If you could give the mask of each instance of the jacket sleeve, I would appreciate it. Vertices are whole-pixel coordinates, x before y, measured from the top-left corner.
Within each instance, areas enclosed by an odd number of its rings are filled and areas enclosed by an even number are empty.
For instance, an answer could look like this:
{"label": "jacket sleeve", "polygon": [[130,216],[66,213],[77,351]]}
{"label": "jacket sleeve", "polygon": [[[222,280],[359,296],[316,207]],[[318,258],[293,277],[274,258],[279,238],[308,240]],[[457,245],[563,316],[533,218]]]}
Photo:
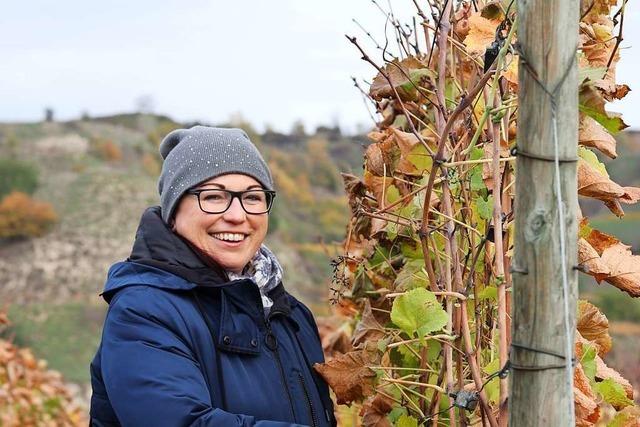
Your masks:
{"label": "jacket sleeve", "polygon": [[[162,319],[168,319],[161,314],[168,311],[167,302],[158,302],[156,295],[151,295],[146,288],[134,288],[126,290],[113,301],[106,319],[103,333],[101,363],[102,375],[110,402],[122,426],[172,426],[191,426],[195,427],[218,426],[292,427],[301,425],[272,421],[257,421],[251,416],[230,413],[212,406],[205,379],[189,348],[176,332]],[[174,310],[170,315],[179,316]]]}

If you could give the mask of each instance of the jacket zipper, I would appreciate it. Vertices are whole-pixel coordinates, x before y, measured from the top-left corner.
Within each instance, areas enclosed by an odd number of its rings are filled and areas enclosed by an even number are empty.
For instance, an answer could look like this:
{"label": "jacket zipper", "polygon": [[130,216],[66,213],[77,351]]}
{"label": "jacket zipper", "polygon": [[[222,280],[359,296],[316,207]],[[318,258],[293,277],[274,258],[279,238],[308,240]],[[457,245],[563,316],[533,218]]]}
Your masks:
{"label": "jacket zipper", "polygon": [[[274,352],[281,377],[282,384],[286,392],[289,401],[291,413],[295,421],[295,414],[292,396],[288,387],[284,370],[278,349],[277,339],[271,328],[270,319],[274,313],[270,313],[266,320],[263,316],[264,321],[267,331],[267,337],[271,337],[273,339],[274,347],[272,350],[267,344],[267,346],[270,350]],[[261,311],[263,309],[260,307]]]}
{"label": "jacket zipper", "polygon": [[316,414],[305,382],[302,373],[298,372],[299,379],[307,401],[309,407],[312,423],[312,427],[317,427],[318,425]]}

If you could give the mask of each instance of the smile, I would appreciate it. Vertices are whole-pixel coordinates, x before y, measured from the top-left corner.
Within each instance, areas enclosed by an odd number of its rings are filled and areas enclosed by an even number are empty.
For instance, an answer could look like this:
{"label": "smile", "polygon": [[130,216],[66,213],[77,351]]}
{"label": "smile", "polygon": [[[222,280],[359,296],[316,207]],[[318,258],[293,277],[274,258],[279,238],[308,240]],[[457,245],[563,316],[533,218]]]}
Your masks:
{"label": "smile", "polygon": [[247,235],[240,233],[213,233],[211,234],[210,234],[213,238],[224,241],[235,242],[239,242],[245,239]]}

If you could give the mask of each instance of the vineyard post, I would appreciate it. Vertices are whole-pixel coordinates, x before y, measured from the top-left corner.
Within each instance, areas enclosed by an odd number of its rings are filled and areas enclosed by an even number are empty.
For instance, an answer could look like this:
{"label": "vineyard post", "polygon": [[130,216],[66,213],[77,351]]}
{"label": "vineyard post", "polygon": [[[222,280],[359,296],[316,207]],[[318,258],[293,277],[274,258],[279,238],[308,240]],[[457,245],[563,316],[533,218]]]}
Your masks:
{"label": "vineyard post", "polygon": [[[517,144],[517,173],[515,207],[515,244],[512,268],[513,280],[512,343],[510,359],[512,365],[509,404],[510,426],[573,426],[573,381],[564,356],[571,358],[573,354],[577,284],[577,199],[578,77],[576,59],[578,40],[579,0],[517,0],[519,20],[518,42],[520,51],[519,74],[519,102]],[[558,204],[558,183],[563,203]],[[567,343],[565,320],[568,324],[569,338]],[[563,224],[559,221],[563,213]],[[563,256],[561,246],[566,249]]]}

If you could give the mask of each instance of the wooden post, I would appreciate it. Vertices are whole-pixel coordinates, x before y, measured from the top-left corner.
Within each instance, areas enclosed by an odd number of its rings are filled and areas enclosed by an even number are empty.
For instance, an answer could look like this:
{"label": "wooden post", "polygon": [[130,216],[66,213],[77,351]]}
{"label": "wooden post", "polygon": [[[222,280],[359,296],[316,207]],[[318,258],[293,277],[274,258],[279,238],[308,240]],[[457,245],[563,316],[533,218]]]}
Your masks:
{"label": "wooden post", "polygon": [[[552,160],[555,155],[551,96],[544,91],[542,84],[551,92],[558,87],[555,94],[557,123],[558,158],[565,160],[575,159],[577,155],[578,127],[578,91],[576,54],[579,16],[579,0],[517,0],[519,22],[518,39],[522,54],[519,65],[519,101],[517,147],[518,151],[515,207],[515,250],[512,266],[513,282],[512,344],[510,359],[514,367],[510,374],[509,414],[511,426],[571,426],[573,418],[573,393],[562,358],[532,350],[541,350],[560,355],[567,354],[564,311],[568,311],[571,358],[573,354],[577,284],[577,196],[576,161],[559,162],[560,185],[564,214],[565,268],[568,285],[568,310],[564,309],[562,257],[560,246],[561,231],[555,178],[556,164]],[[558,369],[524,370],[548,365],[560,365]]]}

